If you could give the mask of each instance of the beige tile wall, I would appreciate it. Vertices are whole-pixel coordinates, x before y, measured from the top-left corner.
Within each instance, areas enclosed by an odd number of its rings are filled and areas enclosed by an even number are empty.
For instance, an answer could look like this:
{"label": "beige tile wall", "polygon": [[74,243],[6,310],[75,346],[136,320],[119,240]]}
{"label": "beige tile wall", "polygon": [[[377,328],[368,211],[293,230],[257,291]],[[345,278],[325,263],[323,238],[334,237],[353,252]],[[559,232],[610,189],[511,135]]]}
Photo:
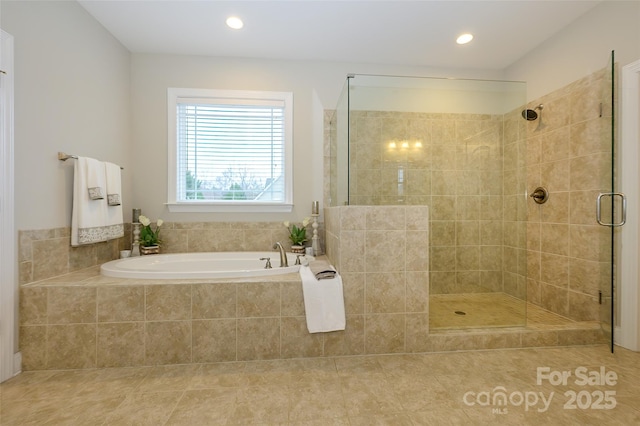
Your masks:
{"label": "beige tile wall", "polygon": [[335,115],[335,110],[325,110],[323,114],[323,206],[330,206],[336,204],[335,199],[332,203],[332,196],[337,197],[338,178],[337,175],[337,125],[332,125],[332,119],[336,120],[338,119]]}
{"label": "beige tile wall", "polygon": [[429,334],[428,211],[427,206],[347,206],[326,209],[328,248],[331,258],[343,276],[347,326],[345,331],[311,334],[306,329],[302,291],[298,275],[293,274],[260,281],[157,283],[144,280],[109,279],[100,276],[96,267],[20,287],[20,346],[25,370],[48,369],[68,369],[213,362],[222,361],[479,349],[580,344],[591,344],[602,341],[601,329],[559,330],[514,329],[457,333]]}
{"label": "beige tile wall", "polygon": [[20,344],[24,370],[137,366],[318,356],[340,354],[346,347],[356,353],[363,353],[363,348],[354,343],[344,344],[344,333],[309,334],[307,330],[300,282],[297,273],[264,282],[231,282],[171,284],[143,283],[124,280],[90,285],[83,285],[58,279],[55,283],[22,286],[20,301]]}
{"label": "beige tile wall", "polygon": [[[527,187],[531,191],[538,186],[545,186],[551,194],[546,204],[538,205],[529,200],[527,229],[528,249],[528,300],[549,310],[576,320],[601,320],[601,310],[598,301],[598,291],[609,287],[610,229],[598,225],[595,218],[595,205],[598,192],[609,192],[611,183],[611,148],[610,144],[611,110],[607,108],[605,71],[601,70],[530,103],[530,109],[539,104],[544,104],[540,119],[528,123],[527,152]],[[604,104],[604,116],[600,117],[600,102]],[[603,310],[605,318],[608,311]]]}
{"label": "beige tile wall", "polygon": [[504,115],[400,113],[393,112],[353,111],[351,119],[350,166],[351,170],[350,189],[352,205],[429,205],[431,209],[431,292],[435,294],[503,291],[521,298],[526,295],[526,250],[525,237],[526,205],[522,195],[525,190],[526,170],[523,166],[525,158],[525,127],[519,111]]}
{"label": "beige tile wall", "polygon": [[[598,193],[610,191],[610,149],[608,139],[611,123],[610,99],[606,99],[607,71],[602,70],[532,102],[527,107],[543,104],[542,118],[531,123],[523,120],[518,109],[502,117],[436,115],[378,112],[354,112],[351,123],[353,140],[351,156],[353,204],[428,204],[431,209],[431,293],[502,291],[528,300],[544,308],[576,320],[608,320],[609,312],[596,302],[601,289],[606,302],[610,296],[608,286],[610,267],[609,230],[595,223],[595,199]],[[422,151],[393,152],[387,149],[389,140],[412,142],[419,139],[424,142]],[[546,186],[551,193],[551,200],[541,207],[526,196],[538,186]],[[402,194],[398,192],[398,167],[403,167],[405,181]],[[327,152],[331,142],[328,138],[325,142],[325,159],[328,164],[332,153]],[[329,186],[325,184],[325,205],[329,205]],[[604,117],[600,118],[600,102],[604,103]],[[325,128],[330,129],[328,112],[325,116]]]}
{"label": "beige tile wall", "polygon": [[[125,237],[107,242],[77,247],[70,247],[70,228],[62,228],[46,230],[28,230],[19,232],[19,283],[24,284],[47,279],[97,265],[118,258],[120,250],[131,247],[131,224],[125,224]],[[274,242],[280,241],[287,250],[291,245],[286,227],[280,222],[166,222],[161,226],[162,253],[216,252],[225,251],[271,251]],[[324,245],[324,223],[320,222],[318,229],[321,249]],[[307,233],[310,245],[311,229],[309,225]]]}
{"label": "beige tile wall", "polygon": [[126,245],[130,244],[128,237],[130,233],[129,225],[125,225],[125,237],[101,243],[77,247],[71,247],[71,228],[60,228],[41,230],[23,230],[19,231],[18,257],[19,283],[24,284],[65,274],[101,264],[119,257],[119,250],[124,249]]}
{"label": "beige tile wall", "polygon": [[369,353],[383,353],[414,352],[423,350],[429,330],[428,321],[429,291],[429,208],[425,206],[343,206],[325,208],[327,255],[343,276],[347,323],[348,345],[340,348],[340,354],[357,354],[356,349]]}
{"label": "beige tile wall", "polygon": [[[503,216],[501,237],[503,245],[503,292],[524,300],[527,295],[527,214],[528,202],[526,181],[527,171],[526,121],[522,118],[520,109],[505,114],[503,124],[504,133],[503,164]],[[495,222],[495,232],[498,233],[498,224]]]}
{"label": "beige tile wall", "polygon": [[[291,243],[288,237],[288,231],[282,222],[175,222],[164,223],[161,236],[166,253],[215,252],[230,251],[270,251],[275,241],[280,241],[285,248],[290,248]],[[313,234],[310,225],[307,229],[308,245]],[[319,222],[319,237],[323,234],[324,226]]]}

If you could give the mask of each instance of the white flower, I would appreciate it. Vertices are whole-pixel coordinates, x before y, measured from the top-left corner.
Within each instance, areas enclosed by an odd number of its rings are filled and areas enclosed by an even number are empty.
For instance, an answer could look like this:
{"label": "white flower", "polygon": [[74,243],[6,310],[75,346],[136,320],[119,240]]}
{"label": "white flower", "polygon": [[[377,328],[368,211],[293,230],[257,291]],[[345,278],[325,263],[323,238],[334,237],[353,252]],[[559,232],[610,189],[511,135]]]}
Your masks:
{"label": "white flower", "polygon": [[289,221],[285,221],[283,222],[284,226],[288,228],[290,226],[290,222]]}
{"label": "white flower", "polygon": [[147,226],[151,223],[149,218],[143,215],[140,215],[139,217],[139,221],[143,226]]}
{"label": "white flower", "polygon": [[157,224],[158,227],[162,226],[163,222],[163,220],[162,219],[158,219]]}
{"label": "white flower", "polygon": [[310,217],[307,217],[303,219],[302,223],[303,227],[306,227],[310,222]]}

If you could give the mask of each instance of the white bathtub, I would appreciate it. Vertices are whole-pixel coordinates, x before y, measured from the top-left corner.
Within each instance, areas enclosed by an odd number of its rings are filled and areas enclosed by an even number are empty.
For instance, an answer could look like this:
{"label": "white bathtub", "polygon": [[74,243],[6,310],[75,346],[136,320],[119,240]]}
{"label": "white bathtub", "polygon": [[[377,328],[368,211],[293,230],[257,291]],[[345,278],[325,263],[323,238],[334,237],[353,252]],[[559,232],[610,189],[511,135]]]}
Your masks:
{"label": "white bathtub", "polygon": [[[278,252],[209,252],[207,253],[192,253],[148,255],[111,261],[101,265],[101,274],[106,276],[122,278],[157,279],[190,279],[249,277],[276,275],[298,272],[299,266],[295,265],[296,256],[288,252],[287,256],[289,266],[285,268],[280,267],[280,258]],[[265,269],[265,261],[259,258],[271,258],[272,269]]]}

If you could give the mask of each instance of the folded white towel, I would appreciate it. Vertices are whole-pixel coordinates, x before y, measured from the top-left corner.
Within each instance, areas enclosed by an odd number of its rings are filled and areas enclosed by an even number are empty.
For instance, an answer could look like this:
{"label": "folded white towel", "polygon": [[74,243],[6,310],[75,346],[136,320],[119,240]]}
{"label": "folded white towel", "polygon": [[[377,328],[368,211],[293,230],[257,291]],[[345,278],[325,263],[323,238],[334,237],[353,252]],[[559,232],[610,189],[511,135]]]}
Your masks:
{"label": "folded white towel", "polygon": [[106,185],[108,205],[111,206],[117,206],[121,205],[121,171],[120,166],[109,162],[105,162],[106,176]]}
{"label": "folded white towel", "polygon": [[105,176],[105,165],[103,162],[90,158],[84,158],[83,160],[85,163],[86,182],[89,198],[92,200],[100,200],[105,198],[106,177]]}
{"label": "folded white towel", "polygon": [[107,240],[124,237],[123,210],[121,204],[121,167],[115,164],[106,162],[105,167],[107,194],[107,204],[106,221],[104,231],[104,235]]}
{"label": "folded white towel", "polygon": [[331,279],[317,280],[312,270],[307,266],[301,266],[299,271],[302,281],[305,310],[307,326],[310,333],[344,330],[346,325],[346,321],[344,305],[343,286],[341,277],[338,273]]}

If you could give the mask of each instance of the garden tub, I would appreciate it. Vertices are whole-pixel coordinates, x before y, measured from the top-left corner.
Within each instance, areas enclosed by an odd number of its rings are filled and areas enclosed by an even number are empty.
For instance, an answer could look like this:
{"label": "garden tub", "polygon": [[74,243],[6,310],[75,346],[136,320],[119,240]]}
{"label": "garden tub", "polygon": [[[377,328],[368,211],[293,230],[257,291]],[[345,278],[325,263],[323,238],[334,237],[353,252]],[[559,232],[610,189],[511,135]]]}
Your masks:
{"label": "garden tub", "polygon": [[[208,252],[206,253],[192,253],[162,254],[139,256],[116,260],[105,263],[101,267],[101,274],[106,276],[122,278],[155,279],[196,279],[219,278],[254,277],[276,275],[298,272],[299,266],[295,265],[296,255],[287,252],[289,267],[280,267],[279,252]],[[266,262],[263,258],[271,258],[272,268],[265,268]]]}

